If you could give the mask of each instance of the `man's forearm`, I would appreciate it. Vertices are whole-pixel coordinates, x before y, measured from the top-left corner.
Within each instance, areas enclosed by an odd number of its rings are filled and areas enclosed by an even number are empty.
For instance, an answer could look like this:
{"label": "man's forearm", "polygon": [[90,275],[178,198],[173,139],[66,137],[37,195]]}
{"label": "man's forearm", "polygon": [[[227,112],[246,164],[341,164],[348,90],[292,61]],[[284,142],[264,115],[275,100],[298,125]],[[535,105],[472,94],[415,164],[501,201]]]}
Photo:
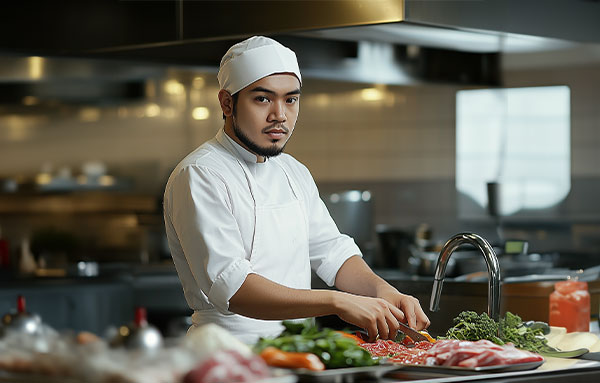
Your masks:
{"label": "man's forearm", "polygon": [[[404,321],[408,315],[410,325],[416,324],[415,311],[421,309],[416,299],[402,294],[373,273],[359,257],[353,257],[346,261],[336,276],[336,283],[341,290],[346,289],[347,292],[331,290],[309,290],[289,288],[274,282],[257,274],[249,274],[242,285],[229,301],[229,311],[245,316],[265,320],[280,320],[321,316],[334,314],[349,323],[367,330],[370,341],[374,341],[378,334],[382,339],[394,338],[399,326],[398,321]],[[419,328],[425,327],[428,323],[426,316],[420,311],[422,317]]]}
{"label": "man's forearm", "polygon": [[336,314],[337,295],[344,294],[339,292],[327,290],[308,290],[288,288],[256,274],[249,274],[240,288],[230,300],[229,310],[238,314],[254,318],[268,320],[279,320],[311,317]]}
{"label": "man's forearm", "polygon": [[336,276],[335,282],[335,286],[340,290],[354,294],[373,297],[381,296],[384,290],[395,289],[380,277],[375,274],[360,256],[353,256],[346,260],[346,261],[339,270]]}

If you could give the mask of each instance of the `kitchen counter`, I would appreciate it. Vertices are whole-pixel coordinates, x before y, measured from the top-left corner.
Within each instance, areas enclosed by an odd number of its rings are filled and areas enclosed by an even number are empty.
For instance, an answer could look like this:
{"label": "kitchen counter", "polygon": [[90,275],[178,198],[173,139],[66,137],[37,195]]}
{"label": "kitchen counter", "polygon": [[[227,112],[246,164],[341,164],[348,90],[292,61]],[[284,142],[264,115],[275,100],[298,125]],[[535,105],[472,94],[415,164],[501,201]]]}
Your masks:
{"label": "kitchen counter", "polygon": [[422,383],[479,382],[485,382],[496,383],[505,382],[509,383],[532,382],[543,382],[548,383],[573,381],[578,383],[589,382],[596,382],[600,381],[600,362],[583,360],[550,358],[545,363],[536,370],[494,373],[463,375],[458,376],[441,373],[432,373],[425,369],[421,370],[399,370],[386,375],[378,382],[385,383],[389,383],[407,381],[418,381]]}
{"label": "kitchen counter", "polygon": [[[328,374],[322,377],[314,376],[309,377],[301,375],[299,381],[301,383],[391,383],[411,381],[422,383],[484,382],[493,383],[528,383],[532,382],[555,383],[573,382],[582,383],[597,383],[600,379],[600,362],[593,361],[571,360],[566,359],[558,362],[546,363],[535,370],[492,373],[480,373],[465,375],[448,374],[442,371],[432,372],[430,368],[410,368],[396,370],[389,373],[380,378],[364,378],[348,375],[338,375]],[[85,383],[77,379],[65,377],[57,377],[6,372],[0,370],[0,383],[32,383],[42,381],[49,383]],[[289,377],[284,379],[275,378],[263,382],[265,383],[293,382]]]}

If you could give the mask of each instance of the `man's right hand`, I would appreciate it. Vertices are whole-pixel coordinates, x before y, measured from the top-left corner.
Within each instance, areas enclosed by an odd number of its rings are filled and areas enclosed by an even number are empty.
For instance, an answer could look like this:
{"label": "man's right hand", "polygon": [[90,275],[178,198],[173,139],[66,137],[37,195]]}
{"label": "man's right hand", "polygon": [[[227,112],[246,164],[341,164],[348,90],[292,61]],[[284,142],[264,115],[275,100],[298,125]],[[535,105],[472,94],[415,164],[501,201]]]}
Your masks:
{"label": "man's right hand", "polygon": [[337,314],[342,320],[367,330],[369,343],[375,341],[378,337],[382,339],[395,339],[399,328],[399,321],[404,320],[404,315],[401,310],[383,299],[362,296],[339,292],[336,296],[334,305],[336,308]]}

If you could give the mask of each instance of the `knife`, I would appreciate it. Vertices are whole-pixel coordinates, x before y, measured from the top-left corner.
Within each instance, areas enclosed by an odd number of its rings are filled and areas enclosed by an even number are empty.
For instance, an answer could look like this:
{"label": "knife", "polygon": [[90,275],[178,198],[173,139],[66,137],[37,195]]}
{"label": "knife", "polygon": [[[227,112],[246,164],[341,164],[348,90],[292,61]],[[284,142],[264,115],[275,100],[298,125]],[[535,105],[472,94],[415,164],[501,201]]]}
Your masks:
{"label": "knife", "polygon": [[399,331],[410,337],[414,342],[420,342],[422,341],[431,342],[427,337],[405,324],[401,322],[399,322],[400,327]]}

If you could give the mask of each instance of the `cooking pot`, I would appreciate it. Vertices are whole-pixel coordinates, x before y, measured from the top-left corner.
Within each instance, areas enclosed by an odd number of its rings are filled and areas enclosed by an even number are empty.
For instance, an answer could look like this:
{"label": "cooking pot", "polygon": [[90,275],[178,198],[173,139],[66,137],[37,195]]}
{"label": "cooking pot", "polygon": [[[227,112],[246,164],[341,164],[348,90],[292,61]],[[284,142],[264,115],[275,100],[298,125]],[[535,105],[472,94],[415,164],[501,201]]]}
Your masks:
{"label": "cooking pot", "polygon": [[413,255],[414,233],[397,228],[381,225],[377,225],[376,230],[382,255],[376,261],[375,267],[393,269],[397,269],[412,272],[415,267],[415,261],[410,259]]}
{"label": "cooking pot", "polygon": [[[419,251],[414,251],[414,253],[410,260],[410,263],[415,265],[417,270],[418,275],[425,276],[434,276],[437,264],[437,261],[439,256],[439,252]],[[448,262],[446,267],[446,271],[445,275],[449,277],[453,276],[455,272],[456,263],[455,259],[451,257]]]}

